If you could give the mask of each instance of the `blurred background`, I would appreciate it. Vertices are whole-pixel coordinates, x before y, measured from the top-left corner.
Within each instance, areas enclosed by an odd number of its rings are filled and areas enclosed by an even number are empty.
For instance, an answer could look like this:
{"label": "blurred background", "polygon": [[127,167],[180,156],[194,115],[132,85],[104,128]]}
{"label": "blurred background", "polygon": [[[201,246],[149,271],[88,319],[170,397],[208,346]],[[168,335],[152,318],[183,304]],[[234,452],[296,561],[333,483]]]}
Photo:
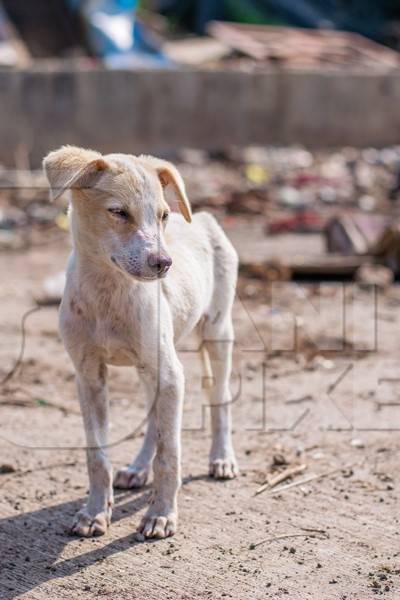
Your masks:
{"label": "blurred background", "polygon": [[400,257],[396,221],[400,188],[400,76],[400,3],[395,1],[341,0],[141,0],[2,0],[0,7],[0,179],[1,191],[0,245],[4,250],[27,249],[37,237],[56,235],[67,228],[65,208],[48,204],[46,183],[40,170],[42,157],[50,150],[67,143],[109,151],[154,153],[177,162],[183,172],[194,208],[208,207],[224,222],[241,254],[243,274],[261,279],[300,277],[326,278],[379,277],[388,282],[398,275]]}
{"label": "blurred background", "polygon": [[[0,486],[1,546],[4,559],[1,598],[117,598],[241,599],[333,597],[363,599],[399,588],[398,540],[400,403],[398,330],[400,326],[400,135],[400,0],[0,0]],[[239,252],[240,272],[234,315],[236,341],[232,382],[235,445],[243,476],[218,487],[208,480],[205,468],[209,434],[202,419],[206,412],[197,342],[181,353],[187,384],[183,438],[182,541],[137,545],[132,538],[138,511],[143,511],[148,491],[118,495],[115,521],[107,538],[74,542],[63,530],[86,494],[87,478],[82,449],[83,433],[72,368],[58,334],[57,311],[65,281],[64,273],[71,247],[66,198],[50,204],[47,183],[40,166],[44,155],[66,143],[106,152],[149,153],[174,161],[183,175],[194,210],[213,212]],[[114,465],[127,464],[141,440],[131,433],[146,415],[144,391],[134,370],[110,368],[110,437]],[[291,479],[299,486],[285,494],[254,496],[257,490]],[[306,470],[306,483],[296,474]]]}

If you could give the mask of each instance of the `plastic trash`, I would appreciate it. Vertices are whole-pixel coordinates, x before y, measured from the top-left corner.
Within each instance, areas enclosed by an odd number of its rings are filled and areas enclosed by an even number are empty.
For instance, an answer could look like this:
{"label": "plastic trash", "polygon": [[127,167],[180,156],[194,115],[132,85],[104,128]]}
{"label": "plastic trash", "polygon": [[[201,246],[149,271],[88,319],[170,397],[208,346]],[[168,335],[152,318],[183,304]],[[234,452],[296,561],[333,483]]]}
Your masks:
{"label": "plastic trash", "polygon": [[41,297],[36,299],[39,304],[44,305],[48,305],[57,304],[61,301],[65,286],[66,278],[66,273],[63,271],[55,275],[47,278],[44,280],[42,288],[42,293]]}
{"label": "plastic trash", "polygon": [[262,166],[257,164],[251,164],[246,166],[245,172],[247,179],[251,182],[255,184],[260,185],[268,181],[268,173],[266,169]]}
{"label": "plastic trash", "polygon": [[139,0],[68,0],[72,8],[79,11],[86,25],[89,46],[94,54],[102,59],[109,68],[128,68],[138,67],[159,68],[171,66],[172,62],[164,55],[158,46],[156,41],[144,25],[136,20],[136,11]]}

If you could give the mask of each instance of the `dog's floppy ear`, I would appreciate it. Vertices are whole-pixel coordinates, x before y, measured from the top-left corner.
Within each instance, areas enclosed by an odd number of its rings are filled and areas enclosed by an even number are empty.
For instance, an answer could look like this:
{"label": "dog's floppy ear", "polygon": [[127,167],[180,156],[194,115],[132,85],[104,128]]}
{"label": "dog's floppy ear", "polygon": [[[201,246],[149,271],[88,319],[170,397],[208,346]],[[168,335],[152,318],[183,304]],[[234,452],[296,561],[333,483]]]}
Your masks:
{"label": "dog's floppy ear", "polygon": [[140,155],[139,160],[156,169],[162,187],[165,188],[170,185],[174,191],[178,201],[179,208],[186,221],[190,223],[192,220],[192,214],[190,204],[187,196],[184,182],[177,168],[171,163],[167,161],[150,156]]}
{"label": "dog's floppy ear", "polygon": [[67,190],[72,188],[79,189],[87,189],[93,187],[109,166],[100,153],[94,151],[72,146],[64,146],[57,150],[51,152],[43,159],[43,168],[50,184],[51,196],[51,200],[55,200]]}

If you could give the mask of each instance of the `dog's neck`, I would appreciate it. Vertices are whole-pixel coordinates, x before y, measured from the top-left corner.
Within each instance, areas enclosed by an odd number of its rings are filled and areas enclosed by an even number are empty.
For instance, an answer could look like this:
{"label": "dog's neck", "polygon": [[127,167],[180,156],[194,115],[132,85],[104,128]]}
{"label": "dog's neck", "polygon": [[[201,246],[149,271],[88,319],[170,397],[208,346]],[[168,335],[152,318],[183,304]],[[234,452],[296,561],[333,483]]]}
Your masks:
{"label": "dog's neck", "polygon": [[74,270],[79,282],[80,286],[90,287],[94,291],[99,289],[104,290],[109,288],[111,296],[116,289],[131,288],[139,283],[127,274],[118,269],[119,268],[112,264],[111,260],[107,261],[105,257],[97,256],[91,252],[85,252],[84,248],[74,245],[73,258]]}

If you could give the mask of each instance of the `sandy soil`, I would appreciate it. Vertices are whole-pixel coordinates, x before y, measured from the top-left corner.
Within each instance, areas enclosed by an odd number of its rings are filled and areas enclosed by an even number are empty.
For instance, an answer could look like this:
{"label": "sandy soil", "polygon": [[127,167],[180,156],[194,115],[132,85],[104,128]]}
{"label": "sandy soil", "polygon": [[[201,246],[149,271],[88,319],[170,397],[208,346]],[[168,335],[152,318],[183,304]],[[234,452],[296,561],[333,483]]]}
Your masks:
{"label": "sandy soil", "polygon": [[[210,443],[207,400],[202,391],[200,363],[196,348],[188,342],[181,355],[188,375],[183,438],[183,485],[180,497],[180,530],[174,538],[139,544],[133,535],[152,488],[117,494],[112,527],[103,538],[77,540],[67,533],[71,518],[84,499],[87,489],[83,433],[71,366],[57,334],[57,308],[44,307],[27,318],[23,369],[1,388],[0,493],[1,598],[26,600],[106,597],[122,599],[271,598],[366,600],[380,594],[387,598],[400,598],[399,478],[400,408],[398,381],[400,292],[395,286],[386,294],[375,297],[372,291],[336,284],[317,286],[277,285],[265,291],[264,300],[250,300],[254,285],[248,281],[235,305],[236,349],[232,388],[234,392],[234,442],[242,474],[234,481],[214,482],[207,477],[207,456]],[[63,240],[23,253],[2,254],[0,266],[1,376],[11,369],[21,346],[21,316],[31,307],[44,277],[58,272],[65,265],[69,242]],[[131,369],[112,369],[110,379],[112,459],[115,467],[126,464],[140,444],[142,433],[125,442],[144,417],[144,398],[136,374]],[[286,490],[254,494],[266,477],[282,470],[289,465],[306,464],[306,470],[293,481],[324,473],[329,475]]]}

